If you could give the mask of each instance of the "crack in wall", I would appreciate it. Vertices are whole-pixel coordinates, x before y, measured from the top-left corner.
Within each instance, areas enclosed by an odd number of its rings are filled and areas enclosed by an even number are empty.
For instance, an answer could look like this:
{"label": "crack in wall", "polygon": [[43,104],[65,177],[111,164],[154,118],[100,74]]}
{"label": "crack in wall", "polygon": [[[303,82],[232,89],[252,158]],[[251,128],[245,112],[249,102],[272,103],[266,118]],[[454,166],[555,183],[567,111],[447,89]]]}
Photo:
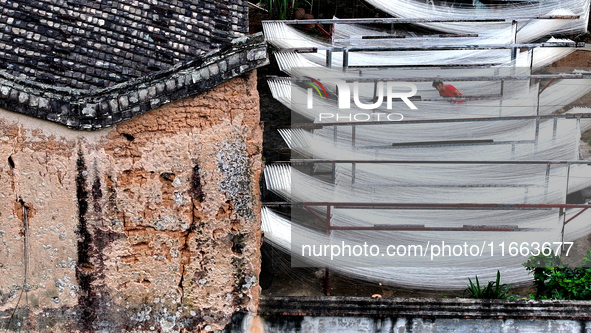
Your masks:
{"label": "crack in wall", "polygon": [[189,236],[191,232],[187,231],[185,236],[181,238],[182,242],[180,248],[180,266],[179,270],[180,276],[178,287],[180,291],[180,304],[183,304],[184,296],[185,292],[183,282],[184,284],[185,270],[185,265],[189,265],[191,261],[191,252],[188,246],[188,242]]}
{"label": "crack in wall", "polygon": [[13,159],[12,160],[12,155],[10,155],[7,160],[10,168],[9,168],[8,172],[7,172],[10,178],[11,188],[14,194],[15,190],[16,192],[15,170],[14,170],[16,166]]}
{"label": "crack in wall", "polygon": [[190,250],[189,243],[190,237],[195,231],[198,222],[201,221],[201,215],[195,213],[201,208],[201,204],[205,199],[205,194],[203,191],[203,183],[201,179],[200,171],[198,163],[195,163],[191,176],[191,187],[189,192],[191,200],[191,223],[186,234],[183,238],[183,242],[180,248],[180,254],[181,258],[180,269],[181,277],[178,285],[181,292],[181,304],[183,304],[185,293],[184,289],[185,267],[186,265],[190,265],[193,252]]}
{"label": "crack in wall", "polygon": [[[20,294],[8,320],[5,329],[16,329],[20,330],[24,327],[28,329],[32,324],[28,293],[32,289],[29,283],[31,250],[30,243],[30,234],[29,221],[34,215],[35,211],[30,204],[25,203],[21,196],[19,182],[18,184],[17,164],[14,157],[17,151],[17,146],[22,145],[22,128],[18,126],[10,148],[10,153],[7,158],[7,162],[9,167],[7,171],[10,179],[10,186],[15,198],[12,214],[23,222],[19,234],[23,241],[23,281],[20,286],[16,285],[13,291],[20,290]],[[19,310],[23,294],[25,295],[25,308]]]}
{"label": "crack in wall", "polygon": [[[18,316],[16,326],[12,328],[20,330],[22,325],[28,328],[31,324],[30,311],[28,293],[32,287],[28,284],[28,280],[30,268],[30,257],[31,253],[30,249],[29,218],[33,216],[33,211],[23,200],[20,196],[19,196],[15,203],[14,211],[16,216],[20,218],[22,222],[22,229],[20,233],[23,239],[23,264],[24,266],[23,281],[21,288],[21,292],[19,296],[16,304],[6,325],[6,329],[11,329],[11,324],[16,315]],[[25,294],[25,311],[21,311],[18,315],[16,314],[19,307],[23,294]]]}

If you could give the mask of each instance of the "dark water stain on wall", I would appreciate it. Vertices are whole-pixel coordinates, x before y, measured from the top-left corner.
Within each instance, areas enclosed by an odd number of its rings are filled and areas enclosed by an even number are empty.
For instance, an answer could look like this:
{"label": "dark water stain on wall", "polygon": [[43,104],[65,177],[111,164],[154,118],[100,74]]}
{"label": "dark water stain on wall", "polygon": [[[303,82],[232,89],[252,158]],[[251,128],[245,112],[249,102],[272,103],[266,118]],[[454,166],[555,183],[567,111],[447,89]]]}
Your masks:
{"label": "dark water stain on wall", "polygon": [[77,173],[76,180],[76,194],[78,209],[78,236],[77,249],[78,259],[76,273],[76,277],[80,288],[79,293],[78,301],[81,308],[79,325],[81,329],[87,332],[93,331],[92,324],[95,320],[96,316],[92,302],[92,287],[93,277],[92,272],[94,267],[90,260],[91,235],[88,228],[86,215],[88,210],[88,195],[86,181],[88,174],[83,153],[79,150],[76,166]]}
{"label": "dark water stain on wall", "polygon": [[101,202],[103,195],[101,182],[97,169],[89,194],[87,182],[89,175],[83,153],[79,150],[76,166],[77,173],[76,180],[76,194],[78,209],[78,228],[77,233],[79,237],[77,244],[78,264],[77,262],[76,277],[79,285],[78,308],[79,317],[77,323],[78,329],[84,332],[93,332],[98,329],[114,329],[121,325],[123,318],[107,306],[112,302],[109,294],[101,281],[105,281],[104,266],[105,256],[103,252],[108,245],[121,236],[110,229],[97,227],[89,221],[88,216],[90,205],[89,201],[92,200],[95,221],[102,220],[102,207]]}
{"label": "dark water stain on wall", "polygon": [[195,165],[192,172],[191,179],[191,188],[190,193],[193,199],[198,201],[199,202],[203,202],[205,199],[205,194],[203,190],[203,185],[200,174],[199,170],[199,166],[200,165],[196,164]]}

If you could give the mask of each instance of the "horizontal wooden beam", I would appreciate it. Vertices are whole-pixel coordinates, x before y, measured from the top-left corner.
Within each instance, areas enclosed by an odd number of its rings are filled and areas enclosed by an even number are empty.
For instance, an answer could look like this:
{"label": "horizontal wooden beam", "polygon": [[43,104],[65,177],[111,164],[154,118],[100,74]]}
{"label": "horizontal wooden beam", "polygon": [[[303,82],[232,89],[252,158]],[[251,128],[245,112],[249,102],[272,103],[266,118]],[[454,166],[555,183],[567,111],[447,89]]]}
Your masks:
{"label": "horizontal wooden beam", "polygon": [[485,160],[481,161],[471,160],[460,161],[456,160],[451,160],[447,161],[441,160],[356,160],[358,159],[350,160],[322,159],[294,159],[289,161],[281,161],[275,163],[290,163],[296,165],[316,164],[320,163],[339,164],[348,164],[352,163],[361,164],[451,164],[472,165],[476,164],[487,165],[562,165],[584,164],[591,165],[591,160]]}
{"label": "horizontal wooden beam", "polygon": [[543,47],[576,47],[580,48],[585,47],[585,43],[581,42],[546,42],[544,43],[510,44],[494,44],[472,45],[441,45],[405,46],[331,46],[299,48],[288,48],[280,49],[281,52],[310,53],[314,53],[320,50],[327,50],[335,52],[340,52],[344,51],[353,52],[382,52],[405,51],[439,51],[462,50],[495,50],[510,49],[525,48],[529,49]]}
{"label": "horizontal wooden beam", "polygon": [[430,145],[453,144],[475,144],[488,143],[492,143],[495,141],[491,139],[487,139],[485,140],[457,140],[435,141],[412,142],[404,142],[392,143],[392,146],[424,146]]}
{"label": "horizontal wooden beam", "polygon": [[320,129],[326,126],[335,126],[380,125],[405,124],[413,123],[417,124],[420,123],[439,123],[462,122],[487,121],[502,121],[511,120],[509,121],[522,120],[549,119],[570,119],[591,118],[591,114],[587,113],[583,113],[581,114],[571,114],[549,115],[516,116],[496,117],[470,118],[437,119],[417,120],[385,121],[351,122],[337,122],[315,123],[293,123],[290,128],[305,128]]}
{"label": "horizontal wooden beam", "polygon": [[[541,74],[519,75],[500,75],[478,76],[440,76],[442,75],[435,76],[415,77],[393,76],[389,77],[385,76],[379,77],[333,77],[317,78],[321,83],[324,79],[329,80],[335,79],[349,82],[369,82],[371,83],[383,81],[408,82],[421,82],[444,81],[514,81],[535,79],[536,80],[559,79],[591,79],[591,73],[561,73],[557,74]],[[302,77],[301,78],[294,77],[285,79],[297,82],[307,82],[309,79]]]}
{"label": "horizontal wooden beam", "polygon": [[571,20],[580,18],[580,15],[543,15],[541,16],[530,16],[504,17],[482,18],[477,17],[457,18],[442,17],[420,18],[368,18],[346,19],[322,19],[300,20],[266,20],[262,23],[281,23],[291,25],[326,24],[381,24],[404,23],[426,23],[449,22],[504,22],[510,23],[514,20],[550,19],[566,19]]}

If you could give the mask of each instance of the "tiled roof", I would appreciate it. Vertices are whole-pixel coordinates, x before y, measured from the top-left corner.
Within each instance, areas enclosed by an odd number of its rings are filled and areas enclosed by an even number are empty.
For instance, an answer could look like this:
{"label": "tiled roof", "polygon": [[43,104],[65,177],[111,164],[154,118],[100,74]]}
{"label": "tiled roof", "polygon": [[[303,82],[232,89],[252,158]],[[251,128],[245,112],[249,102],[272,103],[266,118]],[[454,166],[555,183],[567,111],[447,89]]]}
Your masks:
{"label": "tiled roof", "polygon": [[190,60],[209,51],[228,45],[232,39],[244,36],[248,30],[248,0],[0,0],[0,71],[17,77],[55,86],[84,89],[103,88],[144,76],[149,73],[165,70],[176,64]]}
{"label": "tiled roof", "polygon": [[0,108],[25,114],[63,124],[73,129],[94,130],[107,127],[170,102],[207,90],[227,80],[268,63],[266,44],[261,33],[255,35],[234,39],[229,45],[161,71],[109,87],[98,89],[80,89],[66,88],[15,77],[0,70]]}
{"label": "tiled roof", "polygon": [[205,90],[267,63],[266,45],[261,35],[246,36],[248,29],[248,0],[0,0],[0,108],[63,124],[73,129],[94,130],[103,128],[168,103]]}

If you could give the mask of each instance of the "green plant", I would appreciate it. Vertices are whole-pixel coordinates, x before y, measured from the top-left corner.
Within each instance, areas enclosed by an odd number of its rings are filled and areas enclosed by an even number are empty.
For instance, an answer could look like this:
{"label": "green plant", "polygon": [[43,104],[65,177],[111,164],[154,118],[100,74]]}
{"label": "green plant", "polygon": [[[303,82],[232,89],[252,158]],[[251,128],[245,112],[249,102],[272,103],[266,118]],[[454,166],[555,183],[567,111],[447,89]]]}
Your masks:
{"label": "green plant", "polygon": [[504,284],[500,284],[500,271],[497,271],[497,276],[496,281],[489,281],[487,285],[483,288],[481,288],[477,275],[475,278],[476,283],[475,285],[469,277],[469,286],[464,290],[464,295],[465,297],[467,292],[469,298],[488,299],[508,299],[507,291],[511,287]]}
{"label": "green plant", "polygon": [[551,251],[549,255],[545,255],[541,253],[537,256],[531,256],[527,262],[523,264],[534,276],[534,281],[533,283],[536,290],[536,295],[546,295],[546,283],[550,278],[552,268],[556,267],[561,265],[561,259],[557,256]]}
{"label": "green plant", "polygon": [[551,255],[547,256],[541,255],[529,258],[528,262],[524,263],[525,268],[534,274],[534,286],[536,290],[535,299],[583,300],[591,300],[591,266],[591,250],[589,250],[583,259],[581,267],[572,268],[562,264],[559,257]]}
{"label": "green plant", "polygon": [[575,37],[575,41],[578,42],[584,42],[588,43],[591,42],[591,34],[588,32],[584,33],[583,33]]}
{"label": "green plant", "polygon": [[286,20],[291,18],[293,14],[294,9],[301,7],[304,5],[310,5],[309,1],[305,0],[262,0],[269,13],[272,19]]}

